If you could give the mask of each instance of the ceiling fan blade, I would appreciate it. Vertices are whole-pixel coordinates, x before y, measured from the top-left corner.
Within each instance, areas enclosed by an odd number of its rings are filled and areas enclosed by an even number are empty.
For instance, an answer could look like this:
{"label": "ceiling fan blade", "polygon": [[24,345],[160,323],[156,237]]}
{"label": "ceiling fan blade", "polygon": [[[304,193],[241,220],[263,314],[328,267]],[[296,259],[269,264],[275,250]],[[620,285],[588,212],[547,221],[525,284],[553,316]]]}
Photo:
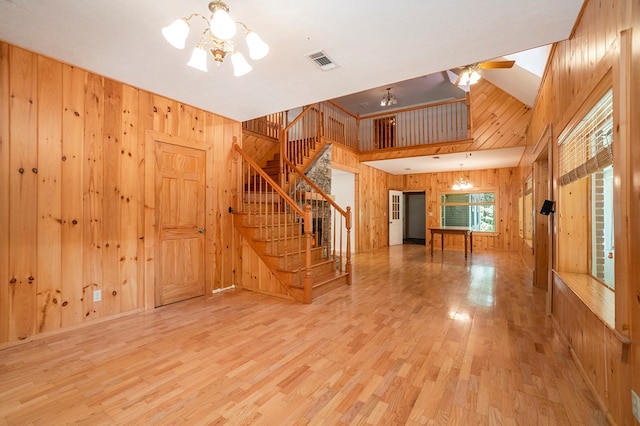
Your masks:
{"label": "ceiling fan blade", "polygon": [[492,61],[482,62],[477,66],[481,69],[487,69],[506,68],[510,68],[514,66],[515,62],[516,61],[510,60],[506,61]]}

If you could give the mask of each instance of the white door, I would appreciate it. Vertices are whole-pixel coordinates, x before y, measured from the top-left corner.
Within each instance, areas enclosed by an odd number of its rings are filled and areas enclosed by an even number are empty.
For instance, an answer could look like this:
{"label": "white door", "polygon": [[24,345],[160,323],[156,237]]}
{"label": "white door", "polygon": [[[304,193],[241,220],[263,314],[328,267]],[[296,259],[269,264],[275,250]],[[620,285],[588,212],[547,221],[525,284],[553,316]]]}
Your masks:
{"label": "white door", "polygon": [[403,244],[403,220],[404,216],[403,193],[400,191],[389,190],[389,246]]}

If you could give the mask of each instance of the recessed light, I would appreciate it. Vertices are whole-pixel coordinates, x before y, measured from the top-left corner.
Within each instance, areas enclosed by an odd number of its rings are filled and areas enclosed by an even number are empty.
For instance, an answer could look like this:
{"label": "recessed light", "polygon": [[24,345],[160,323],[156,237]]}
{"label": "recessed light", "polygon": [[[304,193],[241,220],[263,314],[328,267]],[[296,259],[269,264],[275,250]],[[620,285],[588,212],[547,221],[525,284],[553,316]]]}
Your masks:
{"label": "recessed light", "polygon": [[405,168],[404,170],[408,171],[413,169],[409,168]]}

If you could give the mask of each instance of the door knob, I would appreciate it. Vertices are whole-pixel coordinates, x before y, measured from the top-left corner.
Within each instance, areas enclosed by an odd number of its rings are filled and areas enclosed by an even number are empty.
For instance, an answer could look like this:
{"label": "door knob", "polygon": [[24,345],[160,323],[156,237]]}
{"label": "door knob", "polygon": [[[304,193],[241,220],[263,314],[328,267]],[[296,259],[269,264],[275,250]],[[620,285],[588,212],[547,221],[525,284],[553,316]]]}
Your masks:
{"label": "door knob", "polygon": [[198,232],[202,234],[204,234],[206,232],[206,228],[202,227],[200,228],[198,228]]}

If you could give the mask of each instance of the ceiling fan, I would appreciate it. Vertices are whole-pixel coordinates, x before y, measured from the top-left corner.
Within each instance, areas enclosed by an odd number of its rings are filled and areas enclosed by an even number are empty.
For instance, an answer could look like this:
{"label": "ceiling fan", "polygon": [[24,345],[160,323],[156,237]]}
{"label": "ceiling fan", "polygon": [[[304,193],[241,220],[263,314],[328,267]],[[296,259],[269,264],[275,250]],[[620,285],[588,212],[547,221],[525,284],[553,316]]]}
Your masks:
{"label": "ceiling fan", "polygon": [[515,65],[515,60],[502,60],[500,61],[486,61],[473,64],[462,67],[455,82],[455,86],[469,86],[478,82],[481,77],[479,70],[484,69],[490,69],[511,68]]}

